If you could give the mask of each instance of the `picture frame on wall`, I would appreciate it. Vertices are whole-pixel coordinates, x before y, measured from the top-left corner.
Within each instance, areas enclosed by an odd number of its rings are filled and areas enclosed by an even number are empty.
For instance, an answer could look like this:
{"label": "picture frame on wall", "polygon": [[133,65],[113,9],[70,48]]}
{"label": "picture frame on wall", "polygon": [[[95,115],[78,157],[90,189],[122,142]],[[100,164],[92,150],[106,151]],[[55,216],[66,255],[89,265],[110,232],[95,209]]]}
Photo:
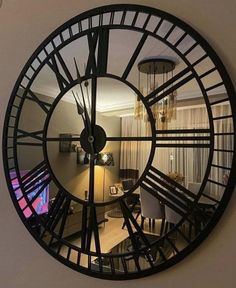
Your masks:
{"label": "picture frame on wall", "polygon": [[118,192],[116,187],[114,186],[110,186],[110,195],[116,195]]}
{"label": "picture frame on wall", "polygon": [[[62,140],[60,140],[59,145],[59,152],[62,153],[68,153],[77,152],[77,149],[79,144],[79,142],[72,138],[79,137],[79,134],[63,133],[61,134],[59,134],[59,136]],[[63,140],[65,139],[67,139],[68,140]]]}
{"label": "picture frame on wall", "polygon": [[123,194],[124,193],[124,189],[123,188],[122,183],[115,183],[114,186],[116,187],[117,193],[118,194]]}

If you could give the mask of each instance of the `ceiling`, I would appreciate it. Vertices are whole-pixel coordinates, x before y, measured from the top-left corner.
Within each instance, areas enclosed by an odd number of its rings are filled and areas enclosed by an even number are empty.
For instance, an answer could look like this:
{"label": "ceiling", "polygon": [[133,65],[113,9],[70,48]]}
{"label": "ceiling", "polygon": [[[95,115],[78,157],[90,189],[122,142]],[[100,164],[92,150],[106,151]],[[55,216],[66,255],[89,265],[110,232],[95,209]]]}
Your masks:
{"label": "ceiling", "polygon": [[[122,30],[111,30],[110,34],[109,51],[108,72],[121,75],[141,38],[142,34],[136,31]],[[97,109],[101,112],[107,112],[131,108],[134,106],[135,97],[135,93],[124,84],[116,80],[106,79],[99,79],[98,84],[98,90]],[[137,64],[145,58],[156,56],[164,58],[171,59],[175,62],[176,66],[173,73],[176,74],[187,66],[183,61],[174,51],[161,41],[149,36],[146,41],[140,53],[128,78],[129,81],[138,87],[138,73]],[[74,57],[75,57],[82,75],[84,70],[85,63],[87,62],[89,50],[87,38],[85,36],[76,40],[62,48],[60,52],[74,79],[76,79],[76,71],[74,63]],[[55,75],[47,64],[40,72],[33,85],[32,90],[41,94],[54,97],[59,93],[59,89]],[[202,96],[201,92],[196,81],[192,80],[177,90],[178,100],[197,98]],[[177,48],[182,52],[186,51],[195,41],[190,37],[186,37]],[[198,73],[203,73],[213,67],[213,63],[208,59],[197,66]],[[177,41],[184,32],[180,29],[175,29],[170,36],[172,41]],[[171,23],[164,21],[159,30],[158,35],[165,35],[166,31],[170,28]],[[209,84],[217,82],[219,77],[218,73],[212,73],[206,80]],[[150,18],[148,30],[152,30],[160,19],[157,17]],[[191,55],[192,58],[200,58],[202,50],[199,46]],[[63,100],[75,103],[70,90],[63,98]],[[141,14],[138,19],[140,27],[146,21],[147,14]],[[141,88],[146,85],[146,74],[141,74]],[[131,12],[126,18],[127,23],[132,21],[134,16]],[[158,85],[163,84],[163,75],[158,75]],[[225,93],[220,87],[218,90],[214,90],[214,94]],[[80,90],[79,86],[73,88],[73,91]],[[55,42],[60,40],[56,38]],[[98,21],[95,18],[94,22]]]}

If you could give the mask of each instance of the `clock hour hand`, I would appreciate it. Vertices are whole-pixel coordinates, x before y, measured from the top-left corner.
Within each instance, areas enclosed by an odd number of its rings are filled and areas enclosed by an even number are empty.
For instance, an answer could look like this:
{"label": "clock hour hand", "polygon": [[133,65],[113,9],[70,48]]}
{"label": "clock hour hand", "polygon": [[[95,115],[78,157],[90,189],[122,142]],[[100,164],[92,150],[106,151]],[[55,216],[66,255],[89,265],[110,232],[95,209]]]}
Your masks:
{"label": "clock hour hand", "polygon": [[[75,94],[73,90],[72,93],[76,103],[78,115],[81,115],[85,126],[85,119],[83,113],[84,115],[84,110],[81,104],[77,99]],[[77,96],[78,98],[78,95]]]}

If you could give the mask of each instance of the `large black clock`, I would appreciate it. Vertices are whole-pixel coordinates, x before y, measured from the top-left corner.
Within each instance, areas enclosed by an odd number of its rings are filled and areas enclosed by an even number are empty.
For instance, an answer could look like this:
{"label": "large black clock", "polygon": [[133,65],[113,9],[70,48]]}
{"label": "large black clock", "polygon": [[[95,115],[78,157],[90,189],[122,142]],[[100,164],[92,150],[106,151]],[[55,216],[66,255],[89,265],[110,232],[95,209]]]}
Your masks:
{"label": "large black clock", "polygon": [[[112,5],[94,9],[73,18],[54,31],[36,50],[25,65],[14,87],[6,113],[3,136],[3,156],[5,172],[11,198],[22,221],[37,242],[55,258],[73,269],[92,276],[107,279],[128,279],[140,277],[161,271],[179,262],[204,240],[220,218],[232,194],[235,180],[235,118],[236,112],[235,91],[229,76],[220,59],[209,45],[194,29],[168,13],[148,7],[132,5]],[[108,158],[111,166],[103,166]],[[148,216],[149,211],[156,214],[160,216]]]}

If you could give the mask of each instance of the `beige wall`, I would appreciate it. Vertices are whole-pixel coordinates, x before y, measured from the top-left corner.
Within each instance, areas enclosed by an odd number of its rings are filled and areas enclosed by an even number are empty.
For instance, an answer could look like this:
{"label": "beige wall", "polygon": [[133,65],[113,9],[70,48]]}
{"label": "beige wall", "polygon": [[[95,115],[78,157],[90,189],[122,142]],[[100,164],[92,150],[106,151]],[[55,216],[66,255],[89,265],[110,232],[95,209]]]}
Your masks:
{"label": "beige wall", "polygon": [[[0,225],[1,229],[0,248],[0,287],[7,288],[28,288],[51,287],[63,288],[70,287],[109,287],[139,288],[143,287],[182,288],[188,287],[195,288],[220,288],[224,287],[231,288],[235,287],[236,247],[236,195],[234,195],[224,215],[215,229],[204,243],[181,263],[165,271],[147,278],[125,282],[111,282],[90,278],[69,269],[52,258],[34,241],[19,219],[8,194],[3,172],[2,161],[0,161],[0,189],[1,193],[0,210]],[[52,30],[73,16],[92,7],[109,3],[121,3],[125,1],[97,0],[84,1],[78,0],[42,0],[38,1],[26,0],[15,1],[11,0],[3,0],[3,6],[0,10],[0,103],[1,110],[0,117],[0,125],[3,126],[4,113],[13,86],[24,64],[33,51]],[[235,21],[236,9],[235,0],[164,0],[142,0],[130,1],[125,3],[137,3],[158,7],[181,18],[197,29],[209,42],[215,49],[224,62],[236,86],[236,64],[235,53],[236,49],[235,28]]]}

